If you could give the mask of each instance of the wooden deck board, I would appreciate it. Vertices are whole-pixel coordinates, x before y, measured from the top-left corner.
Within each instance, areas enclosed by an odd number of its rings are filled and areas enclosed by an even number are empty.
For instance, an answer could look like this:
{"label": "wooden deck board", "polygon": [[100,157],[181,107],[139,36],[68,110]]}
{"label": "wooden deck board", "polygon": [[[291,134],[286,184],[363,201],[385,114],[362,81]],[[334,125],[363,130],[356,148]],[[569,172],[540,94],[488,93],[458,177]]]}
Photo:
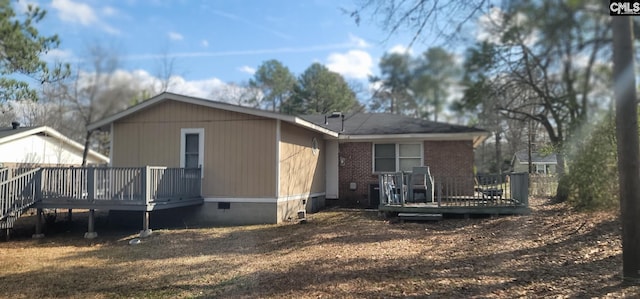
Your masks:
{"label": "wooden deck board", "polygon": [[406,213],[444,214],[493,214],[497,215],[530,214],[530,209],[526,206],[521,205],[503,206],[442,206],[438,207],[437,203],[423,203],[421,204],[405,204],[405,206],[397,205],[380,205],[378,209],[383,212]]}

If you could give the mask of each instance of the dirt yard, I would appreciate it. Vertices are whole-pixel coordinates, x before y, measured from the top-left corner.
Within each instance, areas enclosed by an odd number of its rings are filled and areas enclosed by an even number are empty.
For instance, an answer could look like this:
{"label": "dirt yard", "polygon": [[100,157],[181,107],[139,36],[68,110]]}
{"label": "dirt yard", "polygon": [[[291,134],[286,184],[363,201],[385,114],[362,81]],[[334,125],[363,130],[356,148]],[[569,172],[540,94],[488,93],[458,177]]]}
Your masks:
{"label": "dirt yard", "polygon": [[215,228],[187,228],[156,230],[153,236],[136,245],[129,245],[129,241],[136,236],[133,229],[110,229],[103,221],[97,224],[99,238],[87,241],[81,237],[86,227],[81,215],[75,215],[77,222],[70,226],[62,222],[49,229],[44,240],[29,239],[30,226],[16,230],[11,242],[0,241],[0,297],[17,298],[67,297],[86,298],[139,297],[181,297],[366,298],[409,297],[458,298],[512,298],[517,297],[592,298],[640,297],[640,287],[621,285],[621,252],[620,229],[616,213],[582,214],[571,212],[563,205],[549,205],[545,199],[532,200],[533,215],[488,218],[448,219],[439,222],[395,223],[383,219],[374,211],[332,209],[311,215],[309,223]]}

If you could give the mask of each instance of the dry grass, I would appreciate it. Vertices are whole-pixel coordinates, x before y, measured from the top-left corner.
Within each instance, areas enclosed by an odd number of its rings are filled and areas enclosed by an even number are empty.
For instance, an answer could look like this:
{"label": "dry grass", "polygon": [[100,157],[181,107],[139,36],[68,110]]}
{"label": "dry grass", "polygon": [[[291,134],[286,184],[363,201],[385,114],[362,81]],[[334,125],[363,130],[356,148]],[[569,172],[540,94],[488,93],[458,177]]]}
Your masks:
{"label": "dry grass", "polygon": [[313,297],[458,297],[502,298],[525,297],[634,297],[640,295],[640,287],[621,285],[621,249],[619,224],[615,213],[577,214],[560,205],[549,205],[542,199],[532,201],[533,215],[476,219],[451,219],[428,223],[391,223],[378,217],[377,213],[357,210],[331,210],[312,215],[310,223],[216,228],[160,230],[138,245],[128,245],[128,240],[136,236],[103,228],[98,239],[92,241],[81,239],[83,227],[50,231],[45,239],[35,240],[24,238],[0,243],[0,296],[15,298],[68,297],[97,298],[124,297],[264,297],[292,298]]}

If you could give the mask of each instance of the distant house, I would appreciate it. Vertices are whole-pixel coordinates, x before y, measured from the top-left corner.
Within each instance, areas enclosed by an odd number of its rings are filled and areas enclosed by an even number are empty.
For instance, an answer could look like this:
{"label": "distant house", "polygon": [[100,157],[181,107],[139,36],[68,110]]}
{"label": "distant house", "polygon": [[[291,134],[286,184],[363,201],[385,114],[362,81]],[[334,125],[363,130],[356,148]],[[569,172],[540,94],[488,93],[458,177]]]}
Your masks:
{"label": "distant house", "polygon": [[[544,174],[556,174],[557,159],[555,153],[545,155],[532,150],[531,159],[533,170],[532,168],[533,173]],[[529,159],[528,150],[522,150],[515,153],[512,162],[512,167],[514,172],[529,172]]]}
{"label": "distant house", "polygon": [[162,93],[133,107],[90,125],[89,130],[108,130],[112,132],[111,165],[115,167],[138,167],[149,165],[176,167],[201,167],[203,205],[189,218],[200,224],[234,224],[277,223],[295,218],[300,210],[314,211],[323,207],[326,199],[335,199],[346,204],[375,207],[378,198],[369,193],[377,182],[379,173],[411,170],[413,166],[429,165],[434,176],[465,176],[473,174],[473,149],[487,136],[487,132],[479,129],[433,122],[395,115],[359,113],[351,115],[306,116],[298,117],[170,93]]}
{"label": "distant house", "polygon": [[[0,128],[0,167],[22,167],[45,166],[64,166],[81,165],[84,146],[72,140],[53,129],[47,126],[31,127],[21,127],[15,122],[12,127],[8,127]],[[109,163],[109,158],[97,152],[90,150],[87,157],[88,164],[105,164]]]}

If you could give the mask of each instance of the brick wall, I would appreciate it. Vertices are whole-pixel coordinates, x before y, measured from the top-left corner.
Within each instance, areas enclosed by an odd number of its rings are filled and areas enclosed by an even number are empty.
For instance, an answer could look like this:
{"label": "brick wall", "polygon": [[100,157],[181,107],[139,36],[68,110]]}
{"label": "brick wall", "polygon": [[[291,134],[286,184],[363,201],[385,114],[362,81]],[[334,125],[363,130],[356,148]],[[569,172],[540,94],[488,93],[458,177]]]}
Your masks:
{"label": "brick wall", "polygon": [[471,176],[473,172],[473,160],[474,158],[472,141],[424,141],[424,159],[425,165],[429,166],[433,176],[441,176],[452,177]]}
{"label": "brick wall", "polygon": [[[442,189],[454,190],[452,195],[473,195],[474,182],[473,177],[473,168],[474,158],[472,141],[424,141],[424,159],[425,165],[429,166],[432,175],[437,183],[439,177],[444,177],[448,179],[442,183],[450,186],[443,186]],[[438,191],[436,185],[436,195]]]}
{"label": "brick wall", "polygon": [[[372,173],[372,142],[351,142],[339,144],[339,157],[344,160],[344,165],[339,165],[339,192],[340,204],[344,206],[352,206],[365,207],[370,206],[369,191],[370,184],[378,183],[378,176]],[[471,141],[424,141],[424,159],[425,165],[429,166],[433,177],[459,177],[472,178],[473,170],[473,147]],[[461,188],[467,193],[473,193],[473,179],[463,179]],[[356,190],[349,190],[351,182],[356,182]]]}
{"label": "brick wall", "polygon": [[[344,165],[339,165],[339,194],[340,204],[344,206],[357,206],[364,207],[369,206],[369,184],[378,182],[378,176],[372,174],[372,142],[353,142],[351,143],[341,143],[339,146],[339,157],[344,160]],[[356,182],[356,190],[350,190],[350,182]]]}

